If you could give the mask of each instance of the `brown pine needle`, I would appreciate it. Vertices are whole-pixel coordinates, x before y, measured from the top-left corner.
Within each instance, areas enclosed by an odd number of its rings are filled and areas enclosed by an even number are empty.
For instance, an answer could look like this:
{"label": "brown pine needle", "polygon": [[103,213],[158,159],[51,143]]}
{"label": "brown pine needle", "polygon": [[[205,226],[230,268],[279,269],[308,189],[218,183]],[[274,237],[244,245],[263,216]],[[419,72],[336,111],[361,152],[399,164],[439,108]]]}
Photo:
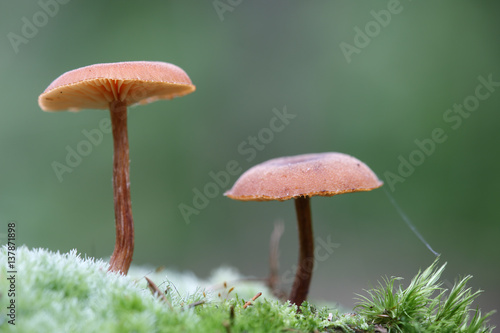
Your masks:
{"label": "brown pine needle", "polygon": [[168,300],[165,295],[152,280],[145,276],[145,278],[148,284],[148,288],[149,288],[153,295],[159,298],[166,303],[171,309],[172,307],[172,306]]}
{"label": "brown pine needle", "polygon": [[260,292],[258,293],[250,300],[245,303],[243,307],[245,309],[250,305],[252,304],[252,301],[254,301],[263,294],[261,293],[263,292]]}
{"label": "brown pine needle", "polygon": [[188,305],[189,308],[195,307],[206,303],[205,300],[201,300],[196,302],[195,302]]}

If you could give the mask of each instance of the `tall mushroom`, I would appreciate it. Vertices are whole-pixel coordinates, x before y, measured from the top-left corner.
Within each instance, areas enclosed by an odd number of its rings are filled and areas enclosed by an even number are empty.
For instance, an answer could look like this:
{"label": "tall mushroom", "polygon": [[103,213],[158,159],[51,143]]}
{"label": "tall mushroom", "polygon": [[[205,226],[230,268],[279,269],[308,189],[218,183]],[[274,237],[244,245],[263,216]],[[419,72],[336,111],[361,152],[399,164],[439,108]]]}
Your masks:
{"label": "tall mushroom", "polygon": [[371,190],[384,185],[368,166],[354,157],[340,153],[329,152],[325,153],[308,154],[272,159],[251,168],[241,175],[232,188],[224,194],[232,199],[244,201],[266,201],[275,200],[282,201],[294,198],[298,224],[299,246],[299,260],[295,278],[289,298],[291,302],[300,306],[307,297],[314,264],[314,245],[310,205],[310,196],[331,196],[339,194]]}
{"label": "tall mushroom", "polygon": [[111,257],[109,270],[127,274],[132,259],[134,247],[134,230],[130,194],[129,167],[129,149],[127,127],[127,107],[136,104],[146,104],[161,99],[169,99],[191,93],[196,89],[187,74],[180,68],[172,64],[161,62],[139,61],[135,62],[127,62],[96,64],[76,69],[63,74],[53,81],[39,97],[38,102],[43,111],[78,111],[82,109],[109,109],[111,119],[114,144],[113,171],[114,204],[115,208],[116,240],[114,251]]}

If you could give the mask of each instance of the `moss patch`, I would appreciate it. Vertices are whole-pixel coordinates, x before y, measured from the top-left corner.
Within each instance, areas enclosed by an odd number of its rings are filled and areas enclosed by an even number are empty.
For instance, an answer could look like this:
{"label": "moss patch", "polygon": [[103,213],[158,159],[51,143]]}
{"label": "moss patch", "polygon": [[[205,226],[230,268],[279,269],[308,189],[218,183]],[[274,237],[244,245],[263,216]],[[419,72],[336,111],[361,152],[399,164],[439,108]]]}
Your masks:
{"label": "moss patch", "polygon": [[[236,288],[233,292],[229,287],[210,288],[204,287],[217,281],[201,281],[187,273],[177,277],[179,281],[191,281],[189,286],[176,285],[163,273],[152,274],[153,270],[131,270],[131,276],[122,276],[107,272],[108,263],[90,258],[82,258],[74,251],[67,253],[54,253],[46,250],[21,247],[17,249],[16,296],[16,326],[9,324],[6,309],[12,297],[8,296],[9,282],[5,265],[0,268],[0,305],[3,311],[0,321],[0,332],[230,332],[489,332],[493,329],[485,326],[485,317],[480,312],[471,309],[472,301],[480,294],[465,286],[470,277],[460,280],[450,292],[445,291],[438,282],[445,265],[438,267],[436,263],[417,275],[406,289],[396,285],[398,278],[384,280],[378,288],[368,291],[367,296],[362,296],[356,313],[343,314],[334,309],[325,307],[320,309],[305,301],[298,313],[295,306],[275,300],[263,285],[253,283]],[[165,293],[168,303],[152,295],[143,276],[151,272],[148,276],[158,283],[158,289]],[[213,278],[222,284],[222,275],[233,279],[238,276],[232,270],[224,270]],[[244,305],[258,289],[264,293],[249,306]],[[7,250],[3,247],[0,251],[0,262],[6,263]]]}

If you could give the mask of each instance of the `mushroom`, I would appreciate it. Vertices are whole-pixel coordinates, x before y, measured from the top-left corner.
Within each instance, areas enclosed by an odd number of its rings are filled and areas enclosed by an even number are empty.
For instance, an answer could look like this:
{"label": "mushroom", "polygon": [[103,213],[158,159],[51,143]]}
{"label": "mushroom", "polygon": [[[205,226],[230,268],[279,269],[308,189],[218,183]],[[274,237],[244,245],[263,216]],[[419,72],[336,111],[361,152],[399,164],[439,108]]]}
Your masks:
{"label": "mushroom", "polygon": [[300,306],[307,297],[314,264],[314,245],[310,205],[310,196],[331,196],[339,194],[363,191],[369,191],[384,185],[369,167],[354,157],[342,153],[328,152],[322,153],[308,154],[272,159],[255,166],[246,171],[224,195],[232,199],[244,201],[266,201],[275,200],[282,201],[294,198],[298,224],[299,248],[299,259],[295,278],[289,298],[291,302]]}
{"label": "mushroom", "polygon": [[130,194],[129,167],[129,149],[127,129],[127,106],[138,104],[146,104],[161,99],[169,99],[191,93],[196,89],[187,74],[180,68],[172,64],[161,62],[139,61],[97,64],[76,69],[63,74],[53,81],[39,97],[38,102],[43,111],[78,111],[82,109],[109,109],[111,119],[114,144],[113,169],[113,180],[116,234],[115,248],[111,257],[109,271],[118,272],[126,275],[131,264],[134,247],[134,230]]}

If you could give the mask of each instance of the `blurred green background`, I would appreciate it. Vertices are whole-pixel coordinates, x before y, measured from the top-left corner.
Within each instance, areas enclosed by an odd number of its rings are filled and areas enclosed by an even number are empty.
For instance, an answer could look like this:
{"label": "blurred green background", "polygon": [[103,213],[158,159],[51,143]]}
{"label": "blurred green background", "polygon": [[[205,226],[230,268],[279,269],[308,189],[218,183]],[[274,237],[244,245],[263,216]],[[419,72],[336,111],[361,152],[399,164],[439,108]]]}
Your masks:
{"label": "blurred green background", "polygon": [[[289,273],[297,259],[297,240],[293,202],[235,202],[219,194],[186,223],[178,208],[181,203],[192,206],[194,191],[213,181],[208,173],[224,170],[228,161],[236,160],[243,170],[273,157],[334,150],[350,154],[367,163],[385,182],[388,190],[434,249],[442,254],[442,262],[449,262],[444,278],[452,283],[456,277],[473,274],[472,287],[486,290],[477,303],[485,312],[499,307],[500,237],[499,191],[500,87],[493,87],[485,100],[473,99],[480,77],[500,83],[499,3],[491,1],[318,1],[313,3],[280,1],[150,1],[138,2],[78,0],[2,1],[0,6],[0,85],[1,103],[0,138],[0,222],[17,221],[19,243],[63,251],[75,248],[91,256],[109,257],[114,247],[114,219],[111,181],[112,161],[112,139],[109,133],[60,183],[51,165],[54,161],[65,163],[68,146],[73,149],[86,138],[81,131],[99,128],[99,122],[109,116],[106,111],[90,110],[47,114],[39,109],[36,98],[60,73],[94,63],[134,60],[155,60],[175,63],[189,74],[198,91],[185,97],[129,109],[132,198],[136,232],[135,264],[165,265],[178,270],[191,270],[202,277],[219,265],[233,265],[247,275],[265,277],[268,272],[268,242],[275,220],[286,222],[280,249],[281,274]],[[371,192],[311,200],[316,236],[339,245],[331,255],[317,264],[309,297],[353,307],[355,294],[375,284],[383,275],[410,277],[435,259],[405,224],[382,189]],[[275,132],[252,158],[237,148],[269,126],[275,108],[295,116],[281,132]],[[391,191],[386,172],[397,174],[401,158],[408,159],[413,152],[413,158],[426,156],[420,165]],[[415,141],[428,139],[435,128],[442,128],[447,138],[428,156],[418,153]],[[475,109],[464,117],[459,127],[443,118],[448,109],[465,101]],[[499,325],[498,314],[491,319]]]}

